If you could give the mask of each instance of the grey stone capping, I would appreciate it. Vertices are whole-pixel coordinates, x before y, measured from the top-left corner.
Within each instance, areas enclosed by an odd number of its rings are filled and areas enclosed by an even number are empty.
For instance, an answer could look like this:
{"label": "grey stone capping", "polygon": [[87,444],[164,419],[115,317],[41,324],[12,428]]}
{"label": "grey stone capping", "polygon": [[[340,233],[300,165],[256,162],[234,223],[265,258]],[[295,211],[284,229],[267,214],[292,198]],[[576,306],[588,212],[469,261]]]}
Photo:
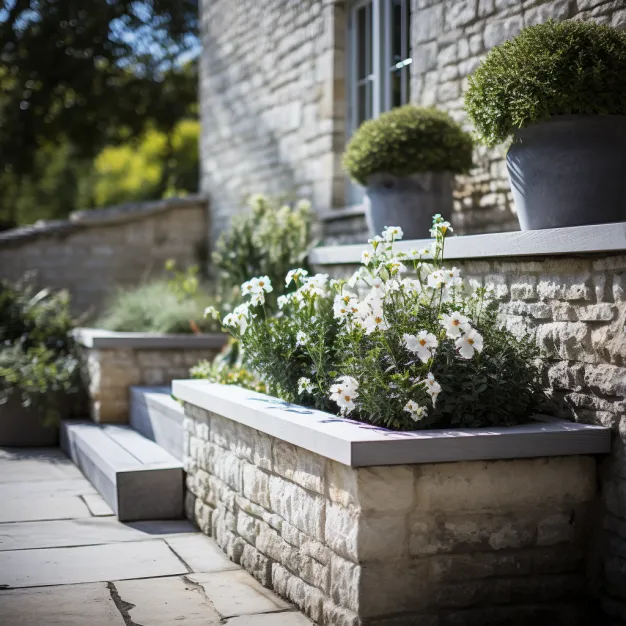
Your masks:
{"label": "grey stone capping", "polygon": [[52,234],[65,235],[83,228],[90,228],[96,226],[105,226],[143,219],[148,215],[164,212],[178,208],[208,203],[206,197],[202,195],[191,195],[183,197],[163,199],[150,202],[136,202],[99,209],[84,210],[71,213],[68,220],[40,221],[31,225],[11,229],[0,233],[0,246],[20,243],[26,240]]}
{"label": "grey stone capping", "polygon": [[295,405],[261,394],[234,386],[219,385],[202,380],[174,380],[172,393],[178,399],[346,465],[354,467],[368,466],[413,464],[477,460],[525,458],[585,454],[610,453],[611,435],[609,428],[565,421],[538,415],[532,423],[513,427],[436,430],[404,432],[393,431]]}
{"label": "grey stone capping", "polygon": [[364,216],[366,212],[365,205],[359,204],[331,210],[329,211],[322,212],[317,216],[320,221],[327,222],[360,216]]}
{"label": "grey stone capping", "polygon": [[[522,257],[562,255],[574,254],[622,252],[626,251],[626,221],[618,223],[582,226],[532,231],[522,231],[452,237],[446,239],[444,255],[446,259],[461,259],[507,257]],[[309,255],[310,264],[317,265],[359,264],[362,252],[366,247],[366,243],[354,245],[321,247],[313,249]],[[395,249],[403,251],[430,246],[432,239],[399,241]]]}
{"label": "grey stone capping", "polygon": [[224,333],[190,334],[172,334],[141,332],[119,332],[90,328],[78,328],[73,331],[73,336],[79,344],[87,348],[102,349],[124,348],[129,349],[157,349],[161,350],[174,349],[190,349],[221,348],[227,341],[229,336]]}

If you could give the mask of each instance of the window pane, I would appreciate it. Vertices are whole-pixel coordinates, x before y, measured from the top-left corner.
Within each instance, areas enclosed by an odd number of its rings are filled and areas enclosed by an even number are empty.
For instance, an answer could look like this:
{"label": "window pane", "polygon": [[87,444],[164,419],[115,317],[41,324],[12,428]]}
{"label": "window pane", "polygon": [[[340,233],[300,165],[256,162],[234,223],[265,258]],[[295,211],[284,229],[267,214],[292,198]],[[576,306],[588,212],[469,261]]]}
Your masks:
{"label": "window pane", "polygon": [[372,36],[371,13],[371,4],[368,4],[356,10],[356,30],[357,70],[357,79],[362,79],[368,76],[371,72],[371,61],[372,47],[371,40]]}
{"label": "window pane", "polygon": [[356,121],[355,127],[357,127],[364,121],[368,118],[368,95],[367,84],[363,83],[358,85],[357,90],[357,102]]}
{"label": "window pane", "polygon": [[389,13],[391,21],[390,29],[389,30],[391,41],[390,40],[391,63],[394,65],[403,59],[402,40],[402,28],[403,0],[391,0],[391,5]]}
{"label": "window pane", "polygon": [[391,106],[394,107],[404,104],[402,96],[402,88],[401,83],[403,71],[396,70],[390,73],[391,89]]}
{"label": "window pane", "polygon": [[411,13],[410,8],[410,4],[409,0],[405,0],[404,7],[404,34],[405,36],[403,50],[404,58],[411,58],[411,35],[410,28],[411,18],[410,20]]}

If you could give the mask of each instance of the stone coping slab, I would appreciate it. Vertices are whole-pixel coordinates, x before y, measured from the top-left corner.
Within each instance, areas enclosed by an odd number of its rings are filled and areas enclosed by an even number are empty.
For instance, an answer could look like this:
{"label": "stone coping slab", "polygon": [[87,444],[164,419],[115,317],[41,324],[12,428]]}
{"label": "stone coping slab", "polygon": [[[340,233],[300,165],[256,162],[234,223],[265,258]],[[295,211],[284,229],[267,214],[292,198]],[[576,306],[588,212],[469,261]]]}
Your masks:
{"label": "stone coping slab", "polygon": [[341,463],[352,467],[540,457],[586,454],[610,453],[611,437],[610,428],[564,421],[544,416],[535,416],[533,422],[519,426],[467,429],[428,430],[404,432],[393,431],[285,402],[275,398],[234,386],[221,385],[203,380],[174,380],[173,393],[178,399]]}
{"label": "stone coping slab", "polygon": [[220,348],[228,341],[228,335],[224,333],[186,334],[171,334],[148,332],[118,332],[95,328],[78,328],[73,331],[73,336],[78,343],[86,348],[105,349],[125,348],[130,349],[189,349]]}
{"label": "stone coping slab", "polygon": [[[530,231],[521,231],[451,237],[446,239],[445,260],[460,259],[532,256],[540,255],[545,256],[626,251],[626,222],[559,228]],[[309,262],[314,265],[360,264],[361,254],[368,244],[356,244],[321,247],[313,249],[309,255]],[[428,247],[433,243],[431,239],[399,241],[396,245],[396,250],[408,252],[410,249]]]}

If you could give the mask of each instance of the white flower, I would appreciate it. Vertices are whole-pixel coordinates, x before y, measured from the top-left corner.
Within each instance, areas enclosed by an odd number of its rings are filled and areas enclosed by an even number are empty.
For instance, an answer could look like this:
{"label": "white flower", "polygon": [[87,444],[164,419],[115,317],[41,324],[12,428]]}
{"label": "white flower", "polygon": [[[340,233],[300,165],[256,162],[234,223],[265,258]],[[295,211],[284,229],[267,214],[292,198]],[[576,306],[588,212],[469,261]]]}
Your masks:
{"label": "white flower", "polygon": [[249,294],[253,293],[253,289],[254,289],[252,282],[253,281],[245,281],[241,286],[241,291],[243,296],[249,295]]}
{"label": "white flower", "polygon": [[313,393],[314,389],[314,386],[309,378],[305,377],[301,377],[298,381],[298,394],[301,395],[305,393]]}
{"label": "white flower", "polygon": [[335,318],[342,320],[348,317],[349,315],[357,312],[358,302],[355,294],[349,292],[345,292],[342,294],[336,294],[333,305],[333,313]]}
{"label": "white flower", "polygon": [[474,329],[468,328],[465,334],[461,336],[455,341],[455,345],[459,352],[460,356],[466,359],[471,359],[475,352],[482,352],[483,348],[483,336]]}
{"label": "white flower", "polygon": [[278,297],[277,302],[279,309],[283,309],[285,307],[284,306],[288,305],[291,300],[291,296],[289,295],[282,295]]}
{"label": "white flower", "polygon": [[337,381],[337,383],[333,384],[330,389],[330,399],[338,404],[341,415],[348,415],[355,407],[354,400],[359,396],[358,391],[358,381],[352,377],[348,376],[342,376]]}
{"label": "white flower", "polygon": [[402,239],[403,235],[403,232],[401,228],[396,226],[385,227],[382,233],[382,237],[385,241],[392,242],[392,241]]}
{"label": "white flower", "polygon": [[297,332],[296,337],[296,346],[304,346],[308,343],[309,337],[301,330]]}
{"label": "white flower", "polygon": [[406,271],[406,266],[397,259],[392,259],[387,265],[388,270],[391,275],[395,275]]}
{"label": "white flower", "polygon": [[227,327],[238,327],[241,335],[245,334],[245,332],[248,326],[248,319],[250,315],[250,312],[247,304],[242,304],[235,308],[233,312],[229,314],[223,319],[222,324]]}
{"label": "white flower", "polygon": [[409,278],[406,278],[401,281],[400,285],[403,292],[408,295],[413,295],[417,294],[421,292],[421,286],[418,280],[413,279]]}
{"label": "white flower", "polygon": [[264,292],[268,293],[273,290],[271,283],[271,281],[268,276],[254,277],[251,280],[244,282],[241,286],[242,295],[246,296],[246,295],[262,293]]}
{"label": "white flower", "polygon": [[[425,247],[419,250],[420,257],[421,256],[425,256],[432,255],[433,248],[431,245],[431,248],[427,247]],[[436,244],[433,244],[433,246],[436,246]]]}
{"label": "white flower", "polygon": [[437,397],[442,390],[440,384],[436,380],[433,374],[429,372],[427,375],[426,379],[422,381],[422,384],[425,385],[425,389],[432,399],[433,407],[435,406]]}
{"label": "white flower", "polygon": [[438,342],[435,335],[425,330],[420,330],[417,335],[405,334],[403,336],[405,346],[407,350],[417,355],[423,363],[427,363],[434,353],[438,345]]}
{"label": "white flower", "polygon": [[375,311],[363,319],[363,326],[367,335],[368,335],[377,330],[388,330],[388,325],[384,319],[381,311]]}
{"label": "white flower", "polygon": [[287,287],[293,280],[297,284],[302,279],[308,276],[308,272],[303,269],[299,268],[297,269],[293,269],[288,272],[284,282]]}
{"label": "white flower", "polygon": [[416,422],[423,418],[426,414],[426,409],[422,406],[410,399],[406,404],[403,410],[409,413],[412,419]]}
{"label": "white flower", "polygon": [[430,230],[431,237],[436,237],[439,231],[444,235],[448,232],[453,232],[453,229],[448,221],[441,221],[433,224],[433,226]]}
{"label": "white flower", "polygon": [[439,269],[432,272],[428,275],[427,284],[429,288],[435,289],[439,289],[446,285],[446,277],[443,269]]}
{"label": "white flower", "polygon": [[213,306],[209,306],[205,308],[204,313],[204,318],[210,317],[215,320],[219,319],[219,313],[217,309]]}
{"label": "white flower", "polygon": [[454,312],[451,314],[442,314],[441,317],[440,324],[445,328],[447,336],[450,338],[456,338],[461,335],[462,327],[465,324],[469,322],[468,318],[458,312]]}
{"label": "white flower", "polygon": [[260,290],[262,291],[255,292],[251,295],[250,302],[251,306],[256,306],[263,305],[265,302],[265,298],[264,291]]}
{"label": "white flower", "polygon": [[462,284],[462,280],[460,276],[460,271],[458,268],[454,267],[450,269],[444,269],[443,272],[445,281],[448,286],[458,286]]}
{"label": "white flower", "polygon": [[367,250],[364,250],[361,255],[361,263],[364,265],[368,265],[373,259],[373,253]]}

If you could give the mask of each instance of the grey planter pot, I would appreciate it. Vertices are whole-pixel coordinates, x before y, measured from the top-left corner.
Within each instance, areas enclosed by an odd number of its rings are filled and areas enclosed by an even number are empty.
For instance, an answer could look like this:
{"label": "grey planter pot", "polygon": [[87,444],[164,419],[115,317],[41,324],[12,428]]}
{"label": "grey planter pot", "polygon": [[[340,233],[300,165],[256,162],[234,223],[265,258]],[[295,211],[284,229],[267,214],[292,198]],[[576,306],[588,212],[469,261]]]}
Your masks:
{"label": "grey planter pot", "polygon": [[12,395],[7,403],[0,405],[0,446],[33,447],[55,446],[58,442],[58,426],[44,426],[40,414],[32,409],[24,408],[16,395]]}
{"label": "grey planter pot", "polygon": [[428,238],[433,215],[439,213],[447,220],[451,217],[453,206],[453,197],[454,175],[449,172],[425,172],[406,177],[399,177],[391,174],[381,173],[373,175],[367,181],[365,200],[369,228],[372,235],[380,234],[385,226],[400,226],[404,232],[404,239],[413,239]]}
{"label": "grey planter pot", "polygon": [[528,230],[626,221],[626,116],[591,116],[573,115],[556,117],[516,131],[506,159],[511,186],[521,228]]}

